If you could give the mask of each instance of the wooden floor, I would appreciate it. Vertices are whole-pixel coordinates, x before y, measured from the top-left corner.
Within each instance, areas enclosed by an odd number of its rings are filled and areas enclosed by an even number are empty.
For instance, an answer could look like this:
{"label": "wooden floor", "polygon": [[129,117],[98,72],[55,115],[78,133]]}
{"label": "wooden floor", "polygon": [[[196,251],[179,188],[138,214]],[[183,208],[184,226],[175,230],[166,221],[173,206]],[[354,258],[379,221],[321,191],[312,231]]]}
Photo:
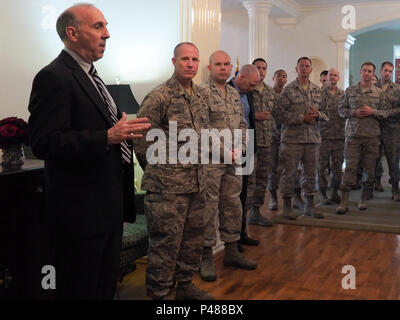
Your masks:
{"label": "wooden floor", "polygon": [[[209,283],[203,282],[197,274],[193,281],[202,289],[210,293],[218,300],[231,299],[247,300],[282,299],[386,299],[400,299],[400,235],[393,234],[285,225],[275,225],[271,227],[263,227],[249,225],[249,235],[261,241],[258,247],[245,247],[244,255],[259,262],[257,270],[249,271],[223,267],[222,260],[224,251],[217,253],[215,257],[215,264],[218,277],[217,281]],[[137,270],[128,275],[118,287],[116,299],[148,299],[145,294],[145,270],[146,264],[145,259],[139,261]],[[347,275],[342,273],[342,268],[347,265],[354,266],[356,273],[356,289],[350,289],[346,290],[342,288],[342,279]],[[266,205],[261,212],[267,213]],[[173,290],[169,297],[174,298]]]}

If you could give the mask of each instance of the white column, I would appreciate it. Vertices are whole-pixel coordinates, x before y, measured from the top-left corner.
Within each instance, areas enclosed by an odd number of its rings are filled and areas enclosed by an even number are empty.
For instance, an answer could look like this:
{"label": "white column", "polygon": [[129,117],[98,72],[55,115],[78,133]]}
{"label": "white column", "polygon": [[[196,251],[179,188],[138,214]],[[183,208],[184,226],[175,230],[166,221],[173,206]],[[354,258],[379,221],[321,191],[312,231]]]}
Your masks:
{"label": "white column", "polygon": [[344,36],[346,37],[334,37],[332,38],[336,45],[337,49],[337,68],[340,74],[340,78],[338,86],[343,89],[347,88],[349,85],[349,79],[350,73],[349,69],[350,59],[350,48],[354,43],[356,39],[349,35]]}
{"label": "white column", "polygon": [[197,84],[207,79],[208,75],[207,68],[209,57],[212,53],[220,48],[221,18],[221,0],[180,0],[180,37],[181,41],[189,41],[193,43],[198,47],[200,55],[200,63],[198,73],[194,80]]}
{"label": "white column", "polygon": [[273,1],[246,1],[242,3],[247,10],[249,18],[249,64],[256,58],[262,58],[267,59],[268,51],[268,30],[269,16],[270,10],[273,5]]}
{"label": "white column", "polygon": [[191,17],[192,5],[191,7],[192,1],[190,0],[180,0],[179,16],[180,18],[179,40],[181,42],[190,42],[191,40]]}
{"label": "white column", "polygon": [[[344,63],[345,50],[344,43],[346,42],[342,41],[336,41],[335,43],[337,47],[337,70],[339,71],[340,79],[338,85],[341,89],[344,89],[345,87],[344,83],[346,82],[346,75]],[[347,79],[347,84],[348,82],[348,77]]]}

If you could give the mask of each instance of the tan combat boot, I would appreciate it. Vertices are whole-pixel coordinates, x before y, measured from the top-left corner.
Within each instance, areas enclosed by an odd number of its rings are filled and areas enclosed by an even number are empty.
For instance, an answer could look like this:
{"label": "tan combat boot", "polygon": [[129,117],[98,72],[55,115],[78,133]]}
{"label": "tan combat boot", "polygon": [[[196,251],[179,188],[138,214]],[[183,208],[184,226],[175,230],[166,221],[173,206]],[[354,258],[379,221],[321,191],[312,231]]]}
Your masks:
{"label": "tan combat boot", "polygon": [[338,189],[336,188],[332,188],[331,194],[329,198],[332,203],[338,203],[338,205],[341,201],[341,199],[339,195],[338,194]]}
{"label": "tan combat boot", "polygon": [[321,188],[320,190],[321,202],[322,204],[327,205],[331,204],[330,200],[327,195],[326,192],[326,188]]}
{"label": "tan combat boot", "polygon": [[201,290],[197,287],[190,281],[188,282],[178,282],[175,299],[178,300],[214,300],[214,298],[209,294],[208,293]]}
{"label": "tan combat boot", "polygon": [[301,189],[295,189],[295,194],[294,199],[293,208],[300,209],[302,211],[304,210],[304,206],[305,204],[303,200],[302,199],[301,193]]}
{"label": "tan combat boot", "polygon": [[232,242],[234,243],[225,243],[225,254],[223,260],[224,267],[225,266],[235,267],[247,270],[253,270],[257,268],[257,263],[247,258],[241,253],[239,251],[237,242]]}
{"label": "tan combat boot", "polygon": [[307,216],[310,216],[314,218],[323,219],[324,217],[323,213],[314,206],[313,196],[307,196],[304,210],[304,214]]}
{"label": "tan combat boot", "polygon": [[247,221],[249,225],[250,224],[253,224],[263,226],[271,226],[273,225],[273,221],[269,218],[265,216],[261,215],[260,211],[258,207],[253,207],[250,211],[250,213]]}
{"label": "tan combat boot", "polygon": [[342,191],[342,195],[340,204],[339,205],[336,209],[336,213],[339,214],[344,214],[348,211],[348,207],[349,191]]}
{"label": "tan combat boot", "polygon": [[397,202],[400,202],[400,194],[398,182],[397,184],[393,184],[392,187],[392,199]]}
{"label": "tan combat boot", "polygon": [[290,197],[286,197],[284,198],[283,199],[283,211],[282,216],[287,219],[292,220],[296,220],[297,218],[297,214],[294,213],[292,209],[291,199]]}
{"label": "tan combat boot", "polygon": [[384,189],[381,183],[381,177],[376,177],[375,182],[375,191],[382,192],[384,192]]}
{"label": "tan combat boot", "polygon": [[270,190],[270,197],[269,206],[269,210],[273,210],[274,211],[278,210],[278,204],[277,195],[277,191],[275,188],[274,190]]}

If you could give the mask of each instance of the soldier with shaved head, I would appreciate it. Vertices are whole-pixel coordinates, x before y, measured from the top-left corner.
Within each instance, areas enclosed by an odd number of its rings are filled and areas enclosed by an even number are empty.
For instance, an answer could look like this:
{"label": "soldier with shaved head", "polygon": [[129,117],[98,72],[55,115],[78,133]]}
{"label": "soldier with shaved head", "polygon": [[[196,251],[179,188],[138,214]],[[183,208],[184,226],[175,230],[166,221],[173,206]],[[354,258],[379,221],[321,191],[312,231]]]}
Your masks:
{"label": "soldier with shaved head", "polygon": [[[203,214],[206,202],[205,191],[205,174],[203,165],[194,163],[184,163],[173,157],[169,158],[167,163],[155,163],[146,161],[146,152],[152,141],[142,141],[135,145],[135,151],[144,170],[142,188],[147,191],[145,198],[145,207],[149,236],[148,264],[146,274],[147,295],[155,299],[165,299],[173,285],[177,281],[176,300],[195,300],[212,299],[212,296],[202,291],[192,283],[193,276],[198,270],[204,236],[204,223]],[[177,122],[177,135],[186,130],[195,131],[198,139],[201,129],[208,129],[210,124],[208,110],[201,89],[191,81],[197,73],[199,62],[199,51],[193,43],[185,42],[176,45],[172,61],[174,68],[174,73],[171,78],[151,91],[144,99],[137,115],[147,117],[154,128],[161,130],[169,140],[170,123]],[[179,141],[174,147],[173,143],[167,146],[167,155],[173,147],[180,148],[187,141]]]}
{"label": "soldier with shaved head", "polygon": [[240,238],[242,215],[242,209],[240,199],[240,195],[242,187],[242,176],[236,174],[235,162],[245,148],[245,131],[247,127],[243,117],[243,112],[240,97],[237,91],[226,83],[231,74],[232,66],[230,56],[225,52],[220,50],[215,52],[210,56],[208,68],[210,75],[207,81],[199,86],[204,89],[206,102],[209,108],[211,127],[220,131],[227,129],[233,134],[235,129],[242,129],[242,144],[241,149],[233,149],[232,145],[228,145],[221,141],[222,149],[228,149],[232,157],[233,163],[209,164],[206,169],[206,187],[207,205],[204,213],[205,223],[205,238],[200,267],[200,277],[206,281],[215,281],[217,277],[213,263],[212,247],[216,245],[216,218],[219,218],[220,239],[225,243],[225,253],[223,261],[224,265],[251,270],[257,267],[257,263],[248,259],[239,252],[237,242]]}
{"label": "soldier with shaved head", "polygon": [[[320,123],[321,143],[319,154],[318,181],[319,190],[324,204],[339,203],[340,198],[337,192],[340,186],[343,160],[344,142],[345,119],[339,117],[338,110],[338,105],[345,92],[336,86],[340,78],[338,70],[333,68],[328,71],[328,85],[322,88],[322,97],[321,110],[328,116],[329,121]],[[332,192],[329,198],[326,193],[327,187],[326,172],[330,168],[331,170]]]}

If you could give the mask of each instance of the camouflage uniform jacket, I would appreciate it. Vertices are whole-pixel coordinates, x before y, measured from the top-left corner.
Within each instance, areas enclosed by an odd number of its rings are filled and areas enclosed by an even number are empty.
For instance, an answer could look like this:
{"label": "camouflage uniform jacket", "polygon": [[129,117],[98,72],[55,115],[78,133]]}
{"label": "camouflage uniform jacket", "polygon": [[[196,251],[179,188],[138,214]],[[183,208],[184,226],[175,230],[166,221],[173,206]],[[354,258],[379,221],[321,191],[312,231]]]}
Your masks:
{"label": "camouflage uniform jacket", "polygon": [[321,110],[329,117],[329,121],[320,123],[320,130],[321,136],[323,140],[344,140],[345,126],[345,120],[339,116],[338,109],[338,105],[340,101],[344,94],[343,90],[337,87],[337,91],[333,94],[329,91],[328,87],[324,87],[322,90],[322,99]]}
{"label": "camouflage uniform jacket", "polygon": [[[203,96],[202,90],[192,82],[191,94],[189,96],[174,74],[168,81],[152,90],[144,99],[138,112],[138,117],[144,117],[148,118],[151,125],[151,130],[160,129],[165,133],[166,139],[166,164],[157,164],[146,163],[146,151],[150,145],[156,142],[140,139],[136,139],[134,143],[134,149],[139,161],[144,167],[144,174],[142,180],[142,189],[154,192],[161,192],[179,194],[198,192],[204,188],[204,166],[200,164],[184,164],[177,160],[175,155],[179,152],[180,148],[187,141],[177,141],[177,152],[173,153],[176,161],[172,161],[173,157],[169,158],[169,151],[170,147],[169,138],[170,121],[177,121],[177,134],[186,129],[194,129],[197,134],[197,141],[200,146],[200,135],[201,129],[209,129],[209,117],[208,108],[205,103]],[[200,158],[200,151],[198,147],[198,155]]]}
{"label": "camouflage uniform jacket", "polygon": [[200,85],[200,87],[204,93],[204,98],[209,109],[210,124],[212,128],[217,129],[220,131],[224,129],[229,129],[231,132],[233,142],[234,132],[235,129],[242,129],[242,142],[241,146],[242,150],[246,150],[246,132],[247,126],[243,116],[243,110],[239,93],[232,86],[226,85],[226,96],[225,98],[216,86],[214,81],[210,76],[208,80]]}
{"label": "camouflage uniform jacket", "polygon": [[321,143],[321,137],[319,127],[319,121],[328,121],[329,119],[321,110],[318,117],[314,124],[309,124],[304,121],[304,114],[309,112],[311,106],[314,106],[318,110],[320,110],[320,106],[322,101],[322,90],[310,81],[307,92],[304,91],[297,79],[296,79],[285,87],[283,91],[277,100],[277,104],[272,115],[282,124],[281,143],[313,143],[317,144]]}
{"label": "camouflage uniform jacket", "polygon": [[[394,114],[395,109],[391,109],[389,105],[385,102],[385,98],[382,94],[382,90],[372,85],[367,91],[363,93],[359,83],[348,88],[347,88],[344,95],[339,103],[338,111],[341,118],[347,118],[345,130],[345,137],[378,137],[381,133],[378,119],[384,119]],[[364,106],[365,105],[369,106],[375,110],[375,114],[362,119],[358,118],[355,114],[356,110]]]}
{"label": "camouflage uniform jacket", "polygon": [[[253,100],[255,112],[264,112],[268,111],[272,114],[272,110],[275,106],[276,96],[272,88],[264,83],[261,92],[257,87],[253,92]],[[272,117],[268,120],[260,121],[255,121],[257,138],[257,145],[261,147],[269,147],[271,144],[273,124]]]}
{"label": "camouflage uniform jacket", "polygon": [[[391,81],[389,85],[385,91],[382,92],[385,97],[386,101],[389,105],[389,108],[400,108],[400,87],[398,84]],[[380,127],[382,133],[391,133],[395,129],[400,129],[400,113],[392,116],[385,119],[380,120]],[[376,85],[377,87],[382,89],[382,86],[380,80]]]}
{"label": "camouflage uniform jacket", "polygon": [[[272,141],[279,144],[281,139],[281,134],[282,126],[276,119],[273,115],[273,111],[271,114],[272,125],[271,130]],[[280,94],[277,94],[274,90],[275,99],[275,103],[274,108],[276,107],[277,100]]]}

